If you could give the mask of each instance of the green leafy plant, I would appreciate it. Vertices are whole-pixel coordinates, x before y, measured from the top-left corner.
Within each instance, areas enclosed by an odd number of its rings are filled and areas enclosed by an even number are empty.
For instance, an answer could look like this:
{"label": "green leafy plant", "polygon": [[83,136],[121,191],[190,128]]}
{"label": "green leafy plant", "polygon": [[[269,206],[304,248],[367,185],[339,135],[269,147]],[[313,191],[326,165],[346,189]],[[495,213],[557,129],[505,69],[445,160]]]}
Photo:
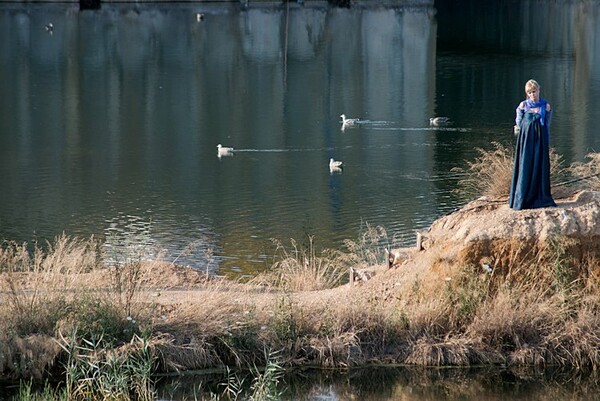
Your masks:
{"label": "green leafy plant", "polygon": [[21,381],[19,384],[19,389],[17,394],[11,399],[14,401],[65,401],[69,400],[65,387],[57,388],[53,388],[49,383],[45,383],[41,390],[36,390],[33,385],[32,381]]}
{"label": "green leafy plant", "polygon": [[146,339],[136,336],[127,344],[118,348],[111,348],[101,336],[89,339],[79,337],[76,330],[68,337],[61,336],[59,344],[67,354],[67,360],[65,364],[66,374],[66,391],[70,400],[125,400],[149,401],[155,398],[154,384],[151,376],[153,372],[155,359]]}

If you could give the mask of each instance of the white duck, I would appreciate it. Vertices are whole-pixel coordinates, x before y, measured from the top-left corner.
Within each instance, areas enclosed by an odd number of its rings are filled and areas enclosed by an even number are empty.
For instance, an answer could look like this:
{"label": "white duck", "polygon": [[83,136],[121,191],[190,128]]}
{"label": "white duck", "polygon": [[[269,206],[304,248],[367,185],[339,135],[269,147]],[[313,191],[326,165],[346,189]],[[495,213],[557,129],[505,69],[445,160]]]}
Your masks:
{"label": "white duck", "polygon": [[449,118],[447,117],[433,117],[435,118],[430,118],[430,125],[433,126],[440,126],[445,125],[449,123]]}
{"label": "white duck", "polygon": [[230,147],[225,147],[220,144],[217,145],[218,154],[217,154],[219,158],[223,157],[224,156],[232,156],[234,151],[234,148]]}
{"label": "white duck", "polygon": [[342,162],[341,161],[337,161],[332,158],[330,158],[329,165],[330,172],[339,171],[341,171]]}
{"label": "white duck", "polygon": [[357,118],[346,118],[346,114],[342,114],[340,115],[341,119],[342,129],[346,128],[344,127],[352,126],[359,122],[359,119]]}

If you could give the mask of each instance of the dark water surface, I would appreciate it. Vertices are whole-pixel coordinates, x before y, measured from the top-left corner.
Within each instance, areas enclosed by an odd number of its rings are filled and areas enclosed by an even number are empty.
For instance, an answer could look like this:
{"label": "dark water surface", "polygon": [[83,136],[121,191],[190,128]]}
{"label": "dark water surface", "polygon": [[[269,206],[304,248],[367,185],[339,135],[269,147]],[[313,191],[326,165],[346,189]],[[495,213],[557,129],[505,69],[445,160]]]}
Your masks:
{"label": "dark water surface", "polygon": [[[267,267],[274,250],[271,238],[304,244],[311,235],[318,247],[341,248],[344,239],[356,239],[367,224],[386,228],[391,242],[413,244],[415,231],[466,202],[453,192],[458,177],[450,170],[477,156],[476,147],[491,148],[493,140],[512,146],[513,110],[523,97],[523,83],[532,76],[542,84],[542,93],[555,107],[551,142],[568,162],[583,160],[587,153],[600,148],[594,109],[600,101],[600,9],[598,1],[446,2],[438,7],[381,7],[330,8],[323,4],[264,7],[207,4],[103,5],[99,11],[80,12],[74,5],[0,5],[0,239],[42,242],[62,233],[104,239],[107,249],[122,249],[150,256],[162,251],[168,259],[229,275],[252,274]],[[452,119],[450,129],[432,129],[427,121],[436,114]],[[339,114],[362,118],[362,124],[341,131]],[[327,163],[331,157],[345,162],[343,171],[330,173]],[[217,143],[236,148],[234,155],[217,158]]]}
{"label": "dark water surface", "polygon": [[[471,368],[384,368],[371,367],[347,371],[323,370],[306,370],[294,372],[282,378],[277,390],[282,393],[276,400],[289,401],[467,401],[587,401],[600,399],[600,387],[595,376],[582,373],[546,370],[540,371],[529,369]],[[160,381],[159,400],[211,400],[211,394],[223,394],[224,386],[210,385],[210,377],[203,375],[172,378]],[[238,378],[246,378],[248,388],[253,378],[238,374]],[[221,378],[220,383],[225,383],[225,379]]]}

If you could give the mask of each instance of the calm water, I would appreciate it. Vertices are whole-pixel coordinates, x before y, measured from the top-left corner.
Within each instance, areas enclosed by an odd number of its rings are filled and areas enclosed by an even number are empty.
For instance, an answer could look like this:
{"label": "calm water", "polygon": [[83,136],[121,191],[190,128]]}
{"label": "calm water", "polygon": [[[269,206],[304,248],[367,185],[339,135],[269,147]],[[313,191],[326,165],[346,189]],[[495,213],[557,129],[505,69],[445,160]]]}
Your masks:
{"label": "calm water", "polygon": [[[476,147],[490,148],[493,140],[512,146],[513,109],[523,97],[523,83],[532,76],[542,84],[542,93],[555,107],[551,141],[567,161],[582,160],[588,152],[600,149],[593,108],[600,102],[600,7],[598,2],[476,1],[441,7],[380,7],[330,8],[324,3],[268,7],[211,4],[103,6],[100,11],[80,12],[70,5],[1,5],[0,15],[0,239],[43,242],[61,233],[102,238],[108,249],[122,249],[151,256],[163,249],[168,259],[229,275],[252,274],[267,267],[275,250],[270,238],[304,244],[311,235],[318,247],[341,248],[344,239],[356,239],[366,225],[383,226],[396,243],[413,244],[414,232],[467,201],[452,192],[458,178],[450,170],[477,156]],[[437,114],[453,120],[449,129],[430,129],[428,119]],[[339,114],[362,118],[363,124],[341,131]],[[217,143],[236,148],[235,155],[217,158]],[[342,172],[330,173],[327,163],[331,157],[345,162]],[[55,27],[51,33],[44,28],[51,21]],[[204,13],[204,21],[197,22],[197,12]]]}
{"label": "calm water", "polygon": [[[467,401],[587,401],[600,399],[600,388],[596,377],[581,373],[571,372],[473,368],[469,369],[459,368],[430,369],[380,368],[371,367],[347,372],[325,371],[301,371],[284,377],[279,388],[284,394],[277,399],[284,401]],[[209,376],[185,376],[172,379],[165,379],[159,391],[159,398],[163,400],[188,400],[193,399],[210,400],[210,393],[219,394],[223,393],[223,386],[208,386]],[[249,385],[252,381],[250,377],[246,377]]]}

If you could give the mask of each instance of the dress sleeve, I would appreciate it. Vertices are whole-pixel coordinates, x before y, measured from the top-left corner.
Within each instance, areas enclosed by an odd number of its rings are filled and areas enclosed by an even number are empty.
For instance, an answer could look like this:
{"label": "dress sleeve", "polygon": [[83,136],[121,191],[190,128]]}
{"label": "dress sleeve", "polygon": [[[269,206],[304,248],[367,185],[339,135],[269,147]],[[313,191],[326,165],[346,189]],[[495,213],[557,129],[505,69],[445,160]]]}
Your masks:
{"label": "dress sleeve", "polygon": [[552,109],[548,110],[550,111],[546,111],[546,117],[545,115],[546,122],[546,126],[550,126],[552,118]]}
{"label": "dress sleeve", "polygon": [[516,126],[520,127],[520,123],[523,118],[525,110],[523,109],[525,108],[521,108],[521,104],[519,104],[519,105],[516,109],[516,115],[515,122]]}

